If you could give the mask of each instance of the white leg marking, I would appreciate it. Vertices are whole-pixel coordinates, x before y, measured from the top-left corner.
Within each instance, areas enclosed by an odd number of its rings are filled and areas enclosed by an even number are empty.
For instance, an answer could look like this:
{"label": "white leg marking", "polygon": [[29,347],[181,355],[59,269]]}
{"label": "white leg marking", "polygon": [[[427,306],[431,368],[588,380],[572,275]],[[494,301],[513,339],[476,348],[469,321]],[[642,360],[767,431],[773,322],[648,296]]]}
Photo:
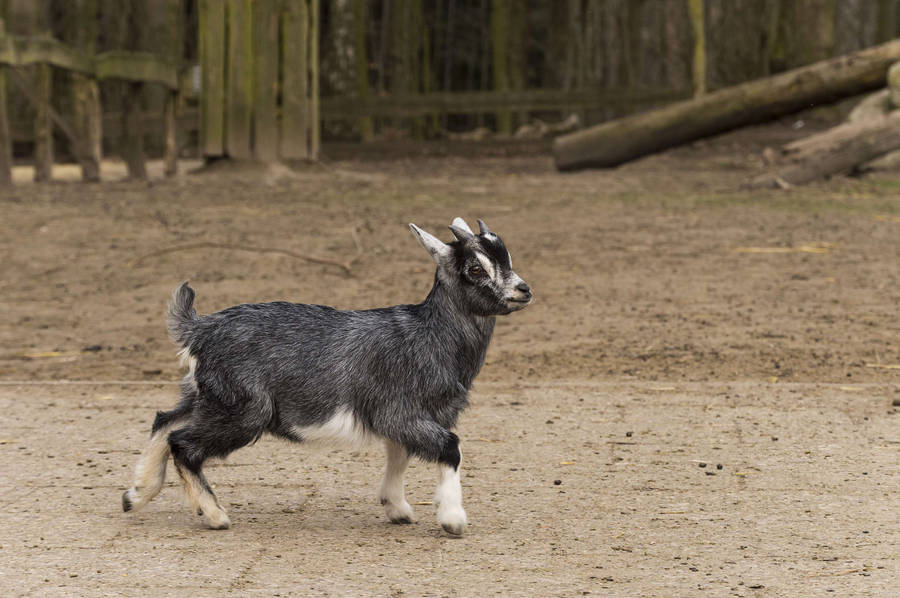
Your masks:
{"label": "white leg marking", "polygon": [[230,521],[226,513],[218,503],[214,495],[205,488],[203,483],[196,475],[185,468],[179,466],[178,470],[184,484],[186,496],[194,512],[201,513],[210,529],[229,529]]}
{"label": "white leg marking", "polygon": [[438,505],[437,516],[438,522],[445,531],[453,535],[461,535],[467,526],[467,517],[462,505],[462,493],[460,481],[460,471],[445,464],[439,464],[439,479],[435,494],[435,501]]}
{"label": "white leg marking", "polygon": [[380,501],[385,507],[386,513],[391,523],[412,523],[414,519],[414,513],[405,498],[404,485],[404,474],[409,461],[409,456],[404,448],[391,440],[386,440],[385,443],[387,455],[386,468],[379,492]]}
{"label": "white leg marking", "polygon": [[162,428],[152,435],[150,442],[137,463],[133,486],[123,495],[123,506],[127,505],[125,510],[140,509],[159,493],[165,482],[166,467],[170,451],[168,441],[169,434],[176,428],[178,424],[173,424]]}

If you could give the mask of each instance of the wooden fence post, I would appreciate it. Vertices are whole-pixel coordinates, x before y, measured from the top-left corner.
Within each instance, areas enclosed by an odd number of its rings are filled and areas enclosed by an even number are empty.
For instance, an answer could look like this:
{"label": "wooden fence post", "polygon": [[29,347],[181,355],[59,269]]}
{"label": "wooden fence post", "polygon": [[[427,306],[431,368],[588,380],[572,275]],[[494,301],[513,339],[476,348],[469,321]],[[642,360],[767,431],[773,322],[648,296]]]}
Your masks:
{"label": "wooden fence post", "polygon": [[226,34],[225,5],[221,0],[199,0],[199,50],[202,75],[200,105],[200,130],[201,134],[200,145],[201,154],[207,159],[219,157],[225,153],[224,131],[225,115],[224,111],[225,95],[225,38]]}
{"label": "wooden fence post", "polygon": [[309,27],[309,17],[306,0],[302,0],[295,2],[287,2],[282,17],[282,114],[280,148],[280,157],[287,160],[306,159],[310,158],[309,135],[309,108],[307,100],[309,71],[308,66],[308,50],[311,45],[308,41]]}
{"label": "wooden fence post", "polygon": [[[510,23],[510,8],[508,0],[493,0],[491,7],[491,41],[493,45],[492,57],[494,90],[501,92],[509,92],[508,42]],[[510,110],[498,110],[496,114],[497,132],[502,135],[512,135],[512,116]]]}
{"label": "wooden fence post", "polygon": [[52,93],[52,67],[47,64],[40,64],[35,67],[34,72],[33,86],[35,98],[34,137],[35,144],[34,149],[35,159],[34,182],[45,182],[51,180],[54,157],[53,148],[52,125],[48,109],[51,101]]}
{"label": "wooden fence post", "polygon": [[320,146],[319,105],[319,35],[320,7],[319,0],[310,0],[310,13],[309,42],[310,46],[308,64],[304,66],[304,71],[309,73],[310,82],[309,105],[310,113],[308,118],[309,136],[309,159],[318,160]]}
{"label": "wooden fence post", "polygon": [[[0,187],[8,186],[12,184],[12,155],[11,138],[7,114],[6,87],[6,68],[0,64]],[[5,35],[5,25],[4,20],[0,17],[0,41],[2,41]]]}
{"label": "wooden fence post", "polygon": [[706,93],[706,47],[704,9],[704,0],[688,0],[688,7],[693,35],[693,48],[692,73],[694,96],[697,97]]}
{"label": "wooden fence post", "polygon": [[252,31],[252,6],[250,0],[229,0],[227,6],[228,35],[226,125],[226,154],[235,159],[252,159],[251,133],[253,90]]}
{"label": "wooden fence post", "polygon": [[[75,134],[80,138],[82,151],[72,150],[79,156],[82,173],[82,180],[86,182],[96,182],[100,180],[100,164],[102,160],[102,108],[100,104],[99,87],[95,78],[80,73],[72,72],[72,84],[74,127]],[[97,0],[79,0],[70,22],[69,31],[75,47],[90,57],[94,54],[97,30]]]}
{"label": "wooden fence post", "polygon": [[141,105],[143,86],[142,82],[126,81],[125,86],[125,91],[122,103],[122,133],[120,141],[122,157],[126,163],[128,178],[142,180],[147,178],[143,145],[143,125],[141,117]]}
{"label": "wooden fence post", "polygon": [[[120,139],[120,152],[126,164],[129,179],[143,180],[147,178],[145,159],[143,134],[144,130],[141,117],[144,81],[124,81],[124,92],[122,100],[122,131]],[[147,43],[148,0],[128,0],[127,16],[125,47],[133,52],[145,50]]]}
{"label": "wooden fence post", "polygon": [[[369,71],[366,41],[366,15],[367,3],[363,2],[353,2],[354,50],[354,57],[356,70],[358,95],[363,103],[369,98]],[[361,142],[371,142],[374,136],[374,124],[371,116],[361,116],[358,121]]]}
{"label": "wooden fence post", "polygon": [[[35,112],[34,121],[34,151],[35,157],[34,182],[44,182],[52,179],[52,168],[54,160],[53,141],[53,129],[49,111],[52,97],[52,67],[46,63],[41,63],[34,66],[32,84],[35,98],[34,105]],[[31,35],[50,35],[46,12],[42,8],[39,3],[35,2],[23,8],[31,13]]]}
{"label": "wooden fence post", "polygon": [[[165,89],[165,99],[163,119],[164,127],[164,176],[171,177],[178,174],[178,146],[176,112],[179,96],[179,89]],[[180,67],[182,66],[183,26],[181,10],[182,0],[165,0],[161,8],[165,14],[163,20],[168,32],[164,37],[168,47],[162,49],[162,53],[180,75]],[[182,79],[179,75],[179,85]]]}
{"label": "wooden fence post", "polygon": [[253,63],[254,67],[253,100],[253,146],[255,159],[265,162],[272,162],[278,159],[277,89],[278,81],[278,14],[276,0],[255,0],[253,7]]}

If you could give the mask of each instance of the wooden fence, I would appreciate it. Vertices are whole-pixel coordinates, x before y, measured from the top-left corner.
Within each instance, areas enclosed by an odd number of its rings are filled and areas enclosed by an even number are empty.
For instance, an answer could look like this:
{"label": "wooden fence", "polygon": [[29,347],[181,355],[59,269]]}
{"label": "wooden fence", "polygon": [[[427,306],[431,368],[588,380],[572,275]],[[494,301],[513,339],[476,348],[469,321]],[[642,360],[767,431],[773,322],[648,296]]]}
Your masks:
{"label": "wooden fence", "polygon": [[[35,114],[34,129],[36,180],[49,180],[53,159],[52,125],[56,126],[67,139],[82,168],[82,178],[87,181],[99,181],[102,146],[103,116],[97,82],[106,79],[118,79],[131,82],[160,84],[168,91],[162,122],[165,129],[166,148],[165,157],[167,174],[175,174],[177,158],[175,104],[179,86],[179,74],[176,66],[153,54],[144,52],[112,51],[93,55],[65,44],[49,36],[24,36],[8,35],[0,19],[0,183],[10,183],[12,159],[11,143],[13,136],[6,113],[6,70],[15,86],[32,104]],[[133,176],[145,176],[142,151],[129,145],[141,145],[141,109],[138,101],[125,102],[125,111],[122,115],[125,145],[123,152],[128,158],[129,173]],[[49,67],[67,70],[75,77],[73,85],[78,107],[76,113],[67,118],[57,113],[51,105]],[[27,67],[38,67],[34,77],[26,77],[21,70]]]}
{"label": "wooden fence", "polygon": [[315,159],[319,152],[318,101],[318,42],[319,0],[296,0],[289,2],[274,0],[201,0],[199,4],[199,48],[202,77],[200,105],[201,154],[208,159],[224,156],[240,159],[274,160]]}
{"label": "wooden fence", "polygon": [[[81,167],[84,180],[98,181],[103,137],[120,137],[119,150],[132,177],[146,177],[142,144],[143,131],[163,131],[166,174],[176,173],[178,150],[176,138],[198,138],[198,154],[207,159],[226,157],[267,161],[318,158],[321,123],[343,122],[362,136],[375,119],[392,126],[425,116],[519,114],[524,120],[533,115],[602,114],[599,120],[674,101],[690,95],[690,90],[635,88],[575,89],[540,89],[414,93],[406,92],[324,97],[319,101],[319,0],[197,0],[199,81],[192,80],[193,69],[184,67],[180,53],[170,51],[163,56],[149,52],[120,50],[92,53],[93,43],[69,45],[47,35],[10,35],[0,26],[0,183],[10,179],[11,140],[33,141],[36,180],[48,179],[53,159],[52,126],[64,135]],[[72,73],[74,111],[61,116],[53,109],[48,81],[50,68]],[[6,115],[6,80],[34,106],[34,122],[8,122]],[[98,84],[107,78],[133,82],[116,112],[102,109]],[[141,107],[140,84],[156,84],[166,91],[163,110],[149,113]],[[159,6],[179,6],[177,1],[160,0]],[[170,22],[183,26],[174,15]]]}

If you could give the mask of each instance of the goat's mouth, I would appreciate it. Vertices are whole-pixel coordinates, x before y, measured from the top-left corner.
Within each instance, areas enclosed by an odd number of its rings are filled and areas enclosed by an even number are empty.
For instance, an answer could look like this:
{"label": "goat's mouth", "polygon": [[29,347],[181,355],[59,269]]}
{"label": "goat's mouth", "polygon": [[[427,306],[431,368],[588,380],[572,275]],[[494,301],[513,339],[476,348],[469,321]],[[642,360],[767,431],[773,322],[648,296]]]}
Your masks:
{"label": "goat's mouth", "polygon": [[505,301],[507,306],[510,310],[514,311],[522,309],[528,305],[533,301],[533,295],[528,295],[527,297],[521,298],[506,298]]}

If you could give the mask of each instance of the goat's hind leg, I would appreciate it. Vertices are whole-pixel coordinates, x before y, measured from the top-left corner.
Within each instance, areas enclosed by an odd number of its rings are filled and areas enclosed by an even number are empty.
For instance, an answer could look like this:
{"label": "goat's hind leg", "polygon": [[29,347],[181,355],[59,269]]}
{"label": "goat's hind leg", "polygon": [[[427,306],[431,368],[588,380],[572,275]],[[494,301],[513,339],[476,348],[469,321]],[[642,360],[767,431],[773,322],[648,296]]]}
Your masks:
{"label": "goat's hind leg", "polygon": [[208,458],[217,457],[223,458],[232,452],[256,440],[262,433],[261,424],[253,417],[233,415],[219,411],[215,408],[207,409],[200,408],[195,410],[190,424],[170,434],[169,445],[176,468],[183,482],[188,499],[196,512],[203,516],[208,526],[213,529],[229,529],[230,520],[218,501],[202,470],[202,466]]}
{"label": "goat's hind leg", "polygon": [[384,476],[379,491],[379,496],[381,503],[384,507],[388,518],[392,523],[406,524],[414,522],[414,514],[405,497],[404,488],[404,474],[409,461],[409,456],[406,450],[400,445],[390,440],[385,440],[387,459]]}
{"label": "goat's hind leg", "polygon": [[230,525],[230,520],[218,501],[202,470],[203,464],[208,456],[213,456],[203,443],[203,434],[191,426],[170,434],[169,443],[176,469],[182,480],[188,500],[194,511],[203,516],[208,526],[212,529],[228,529]]}
{"label": "goat's hind leg", "polygon": [[159,493],[165,482],[166,467],[170,453],[169,436],[172,432],[185,424],[185,419],[190,413],[190,397],[186,397],[176,409],[168,412],[158,412],[152,429],[150,442],[140,457],[136,468],[133,486],[124,492],[122,496],[122,507],[125,512],[140,509]]}

